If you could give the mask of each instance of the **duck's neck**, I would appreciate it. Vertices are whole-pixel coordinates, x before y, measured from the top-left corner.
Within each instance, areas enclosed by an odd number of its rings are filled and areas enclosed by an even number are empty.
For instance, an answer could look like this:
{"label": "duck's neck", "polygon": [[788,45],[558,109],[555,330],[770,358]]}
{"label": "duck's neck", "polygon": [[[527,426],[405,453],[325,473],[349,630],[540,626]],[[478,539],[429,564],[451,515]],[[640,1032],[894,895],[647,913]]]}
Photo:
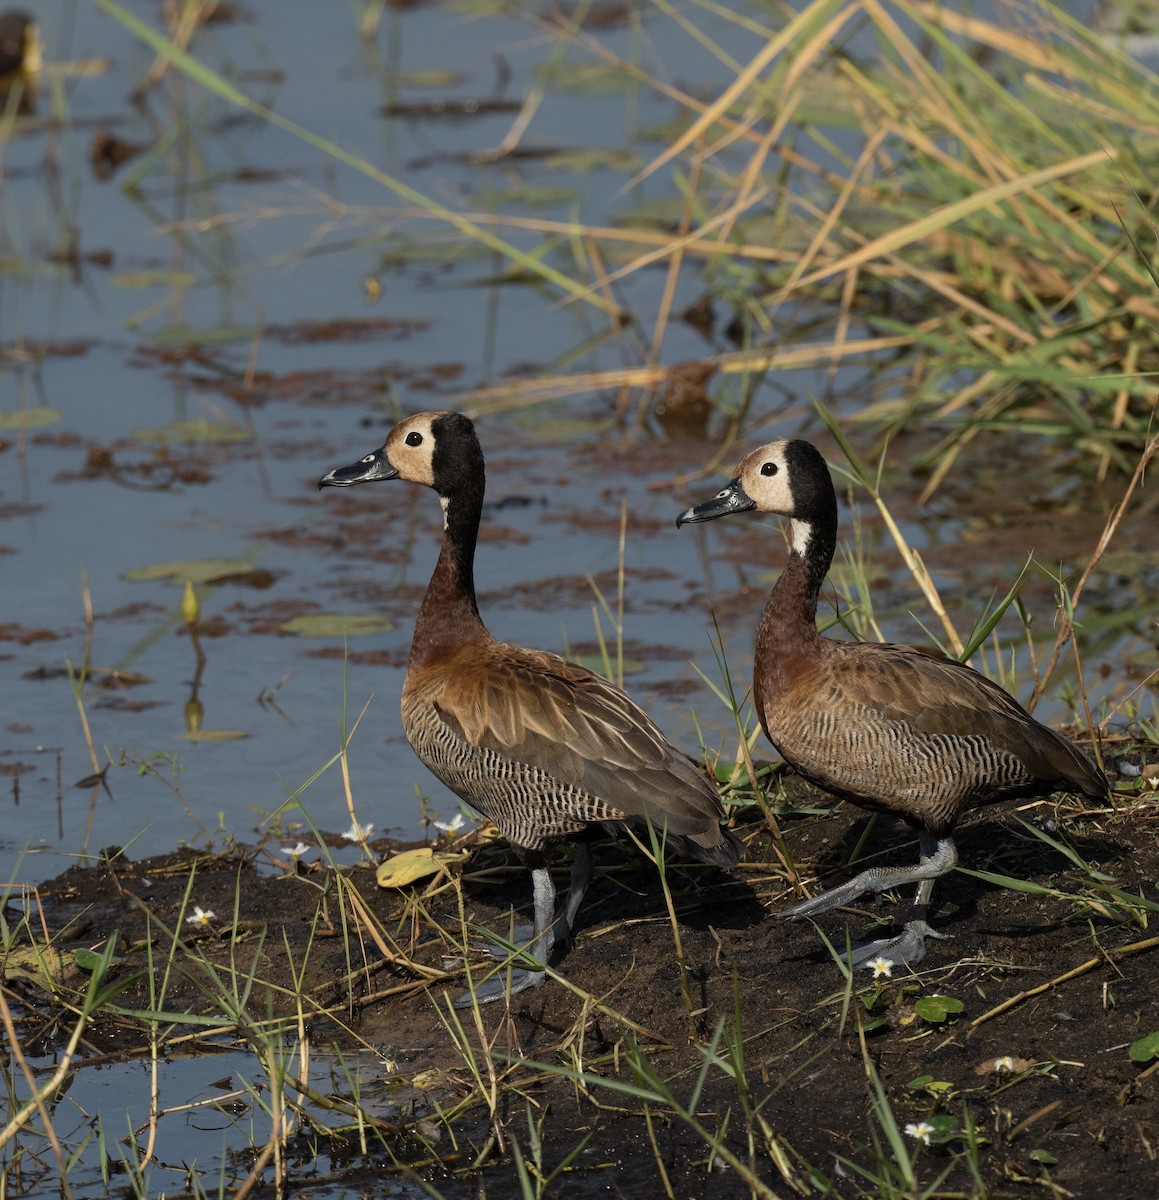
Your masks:
{"label": "duck's neck", "polygon": [[416,624],[408,665],[412,668],[446,658],[465,645],[487,639],[489,635],[478,612],[474,585],[473,564],[483,500],[482,486],[464,485],[449,496],[440,496],[444,511],[444,534],[440,555],[425,595]]}
{"label": "duck's neck", "polygon": [[766,713],[821,653],[823,640],[816,626],[817,603],[821,587],[831,564],[836,544],[836,504],[831,513],[826,512],[809,520],[795,519],[791,522],[792,544],[789,559],[769,597],[758,628],[755,652],[754,698],[762,725],[768,728]]}

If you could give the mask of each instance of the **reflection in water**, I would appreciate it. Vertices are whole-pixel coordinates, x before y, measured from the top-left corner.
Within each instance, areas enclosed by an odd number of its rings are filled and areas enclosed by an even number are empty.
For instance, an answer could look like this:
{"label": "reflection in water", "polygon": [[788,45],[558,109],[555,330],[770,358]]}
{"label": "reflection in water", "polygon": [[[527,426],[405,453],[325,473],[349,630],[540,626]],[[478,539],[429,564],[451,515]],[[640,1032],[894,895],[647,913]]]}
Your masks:
{"label": "reflection in water", "polygon": [[193,736],[201,735],[205,710],[199,698],[199,692],[202,676],[206,663],[206,656],[203,650],[198,630],[198,622],[200,618],[200,607],[195,588],[191,580],[185,579],[181,607],[181,615],[186,625],[196,658],[196,666],[191,685],[190,695],[184,707],[186,733]]}

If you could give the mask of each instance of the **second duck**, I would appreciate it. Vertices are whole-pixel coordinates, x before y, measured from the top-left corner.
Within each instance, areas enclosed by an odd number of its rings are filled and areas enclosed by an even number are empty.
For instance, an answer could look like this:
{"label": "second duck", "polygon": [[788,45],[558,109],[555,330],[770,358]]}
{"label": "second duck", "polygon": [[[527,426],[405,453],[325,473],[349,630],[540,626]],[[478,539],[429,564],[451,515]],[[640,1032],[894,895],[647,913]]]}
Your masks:
{"label": "second duck", "polygon": [[816,626],[818,595],[836,550],[837,501],[826,462],[811,442],[781,439],[760,447],[741,460],[734,479],[714,497],[680,514],[677,526],[753,509],[790,518],[790,556],[767,602],[756,636],[753,693],[758,718],[768,738],[797,773],[838,797],[899,816],[919,831],[920,863],[910,868],[869,868],[846,883],[787,909],[785,918],[811,917],[848,903],[863,894],[917,882],[916,912],[900,936],[853,948],[853,965],[870,965],[879,958],[913,964],[923,959],[926,936],[941,937],[924,920],[935,880],[952,870],[958,858],[952,834],[960,816],[969,809],[1007,799],[1070,791],[1103,800],[1109,787],[1103,774],[1081,750],[1033,718],[1003,689],[962,663],[913,646],[839,641],[822,636]]}

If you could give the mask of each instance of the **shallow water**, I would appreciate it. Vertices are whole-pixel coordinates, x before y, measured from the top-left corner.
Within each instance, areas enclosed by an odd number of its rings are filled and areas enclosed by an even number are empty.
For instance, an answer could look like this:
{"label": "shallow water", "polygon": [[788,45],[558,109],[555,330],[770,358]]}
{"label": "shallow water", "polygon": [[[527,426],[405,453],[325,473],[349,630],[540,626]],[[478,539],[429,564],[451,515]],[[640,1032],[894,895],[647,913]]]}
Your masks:
{"label": "shallow water", "polygon": [[[438,505],[406,487],[346,499],[314,492],[317,476],[374,448],[401,410],[451,404],[466,388],[519,366],[544,370],[588,335],[585,316],[528,287],[466,286],[501,269],[495,258],[455,261],[382,266],[380,245],[408,224],[389,212],[347,214],[347,205],[389,206],[382,189],[294,139],[170,79],[150,100],[147,118],[129,109],[126,95],[150,62],[140,45],[92,6],[57,5],[42,12],[48,60],[109,57],[110,69],[45,88],[36,120],[5,145],[7,232],[14,264],[0,277],[3,359],[0,411],[52,408],[52,424],[3,434],[0,621],[6,681],[0,765],[10,781],[0,872],[27,879],[55,872],[61,855],[137,839],[134,852],[152,852],[221,825],[243,839],[339,747],[344,691],[342,639],[294,637],[280,627],[303,612],[389,612],[394,629],[350,640],[351,653],[395,665],[349,669],[346,700],[354,712],[376,697],[353,754],[359,819],[409,836],[419,829],[413,783],[430,786],[398,735],[396,703],[416,593],[435,551]],[[497,18],[479,23],[433,7],[386,16],[377,46],[360,42],[350,15],[307,5],[290,25],[259,4],[245,20],[206,30],[198,51],[280,112],[402,174],[411,158],[487,145],[502,136],[511,115],[460,121],[386,121],[377,114],[399,69],[463,63],[460,93],[489,91],[494,67],[477,53],[481,27],[517,70],[526,26]],[[533,503],[503,509],[502,550],[489,545],[480,563],[480,591],[509,590],[511,600],[486,605],[497,631],[558,648],[564,636],[591,639],[590,596],[583,577],[616,564],[619,491],[602,472],[561,481],[548,423],[524,431],[514,420],[492,421],[484,432],[493,467],[492,501],[529,494]],[[245,734],[244,741],[185,740],[195,658],[179,619],[180,583],[129,579],[140,567],[228,559],[210,574],[265,573],[201,592],[207,663],[201,679],[202,730]],[[84,690],[98,762],[175,755],[181,791],[195,821],[168,788],[130,765],[108,773],[108,792],[73,786],[92,772],[76,701],[61,668],[83,664],[86,590],[94,611],[92,666],[145,677],[132,686]],[[94,179],[83,159],[92,129],[145,145],[174,120],[188,133],[132,194]],[[470,202],[469,191],[517,179],[507,167],[489,171],[443,163],[409,175],[417,185]],[[325,829],[349,825],[338,779],[327,777],[308,797],[314,820]],[[82,255],[74,270],[44,261],[71,226]],[[597,439],[609,406],[587,402],[575,414]],[[559,105],[548,106],[538,130],[558,139]],[[641,494],[647,517],[666,515],[670,502]],[[527,604],[516,589],[542,586],[551,601]],[[386,292],[371,305],[362,281],[378,277]],[[181,422],[207,422],[218,444]],[[326,249],[363,236],[366,248]],[[623,97],[592,103],[622,112]],[[109,266],[92,265],[93,251],[108,252]],[[268,176],[239,183],[238,168]],[[41,853],[16,864],[25,845]],[[566,600],[550,580],[566,577]]]}
{"label": "shallow water", "polygon": [[[109,59],[90,74],[49,75],[36,114],[5,143],[5,271],[0,277],[0,412],[52,409],[46,424],[3,430],[0,458],[0,653],[5,679],[0,761],[5,816],[0,874],[30,881],[56,872],[64,857],[132,843],[136,855],[228,834],[246,842],[264,834],[270,814],[338,751],[343,723],[371,704],[350,751],[358,819],[407,838],[422,831],[420,791],[444,817],[458,806],[419,766],[402,739],[396,709],[411,624],[438,545],[439,513],[434,496],[404,484],[318,495],[317,476],[376,447],[400,412],[456,404],[471,388],[507,374],[617,366],[625,350],[599,315],[533,287],[496,283],[503,265],[495,256],[460,255],[435,223],[409,220],[377,184],[171,74],[137,112],[126,98],[152,60],[137,41],[96,7],[58,3],[42,11],[48,61]],[[487,417],[480,423],[491,478],[477,577],[483,612],[496,635],[555,650],[597,651],[589,575],[614,600],[621,504],[627,504],[625,627],[632,689],[675,740],[724,739],[731,723],[688,660],[716,679],[708,607],[716,606],[734,675],[746,678],[752,626],[781,549],[773,525],[675,533],[674,514],[715,487],[719,472],[672,490],[653,486],[695,470],[712,454],[711,439],[680,441],[625,430],[611,393]],[[487,194],[552,184],[583,196],[594,221],[611,217],[619,173],[558,171],[538,158],[479,168],[446,157],[501,141],[511,113],[464,119],[381,118],[383,103],[494,94],[494,53],[512,68],[511,94],[522,96],[535,55],[525,24],[425,7],[385,15],[376,43],[360,42],[351,14],[306,5],[290,27],[262,4],[199,35],[198,54],[251,95],[452,205],[481,205]],[[584,129],[577,134],[568,92],[550,92],[527,143],[626,147],[646,157],[655,144],[631,142],[631,129],[671,115],[651,93],[583,94]],[[1029,545],[1010,537],[1008,562],[966,561],[957,542],[972,529],[949,497],[905,525],[968,613],[1016,574]],[[866,398],[854,374],[795,373],[760,394],[751,440],[801,428],[813,394]],[[84,159],[94,130],[147,146],[171,129],[178,135],[130,193],[118,186],[143,164],[131,159],[112,182],[98,181]],[[877,598],[891,636],[922,636],[905,614],[920,601],[868,511],[865,535],[881,581],[900,585]],[[386,617],[389,627],[344,639],[288,633],[287,622],[319,613]],[[332,769],[302,796],[314,824],[335,833],[350,825],[340,778]],[[204,670],[180,619],[181,576],[198,578]],[[92,602],[91,678],[80,693],[97,760],[89,759],[78,701],[63,669],[86,662],[86,603]],[[644,271],[623,284],[622,299],[644,314],[656,306],[663,276]],[[675,321],[664,345],[665,362],[693,358],[715,348]],[[441,88],[397,87],[401,74],[449,64],[461,74]],[[698,70],[702,60],[685,44],[658,47],[665,59]],[[1066,544],[1086,550],[1101,524],[1095,515]],[[171,579],[132,578],[166,563],[181,563]],[[78,251],[71,265],[50,257],[71,239]],[[383,258],[387,243],[405,246],[411,262]],[[1052,617],[1049,594],[1039,581],[1040,622]],[[102,786],[77,786],[113,759]],[[691,272],[678,300],[691,301],[701,286]],[[682,38],[662,22],[650,34]],[[1129,645],[1145,632],[1127,623]],[[372,301],[368,276],[385,290]]]}

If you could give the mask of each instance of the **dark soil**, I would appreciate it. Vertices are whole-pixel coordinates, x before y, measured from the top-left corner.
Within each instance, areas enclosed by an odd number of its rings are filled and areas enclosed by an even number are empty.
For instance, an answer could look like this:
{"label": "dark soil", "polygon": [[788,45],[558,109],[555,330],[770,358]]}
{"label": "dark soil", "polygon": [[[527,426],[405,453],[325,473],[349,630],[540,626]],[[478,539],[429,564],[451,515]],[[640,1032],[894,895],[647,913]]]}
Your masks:
{"label": "dark soil", "polygon": [[[874,1107],[874,1067],[900,1127],[943,1116],[956,1118],[958,1134],[942,1132],[916,1158],[920,1195],[944,1173],[935,1195],[1063,1196],[1136,1199],[1159,1195],[1159,1077],[1127,1054],[1130,1044],[1159,1029],[1159,945],[1117,953],[1156,934],[1097,900],[1089,875],[1019,824],[1019,816],[1037,823],[1122,889],[1154,900],[1159,870],[1156,806],[1137,797],[1097,815],[1043,804],[977,814],[957,836],[962,866],[1012,876],[1065,895],[1024,894],[956,872],[937,887],[932,923],[953,940],[932,943],[918,976],[900,970],[874,983],[860,971],[851,1002],[841,973],[814,928],[776,919],[789,900],[769,834],[760,824],[743,829],[750,855],[734,876],[701,866],[670,868],[692,1012],[682,999],[681,969],[657,874],[630,845],[597,845],[597,876],[581,912],[574,947],[556,966],[589,1000],[556,982],[480,1011],[498,1071],[508,1071],[493,1120],[480,1093],[435,1144],[446,1161],[425,1176],[444,1196],[519,1196],[510,1138],[528,1155],[528,1112],[542,1124],[543,1170],[548,1173],[583,1140],[583,1149],[545,1195],[664,1196],[660,1161],[674,1197],[746,1197],[751,1187],[664,1105],[650,1104],[651,1136],[640,1099],[598,1085],[545,1074],[536,1064],[581,1069],[590,1076],[633,1082],[632,1045],[684,1104],[713,1035],[743,1030],[743,1103],[736,1082],[717,1066],[709,1070],[694,1111],[705,1130],[727,1126],[726,1146],[780,1197],[795,1194],[769,1154],[772,1138],[808,1195],[810,1170],[825,1176],[836,1196],[893,1194],[858,1176],[852,1162],[879,1178],[893,1158]],[[383,1054],[381,1100],[371,1080],[362,1101],[387,1120],[412,1120],[471,1097],[474,1085],[435,1008],[462,989],[457,977],[427,987],[405,968],[384,965],[370,938],[343,937],[334,874],[324,869],[283,876],[257,870],[254,856],[236,853],[75,868],[40,889],[52,930],[72,921],[64,943],[90,945],[117,929],[124,959],[118,973],[141,965],[146,910],[172,927],[196,866],[191,898],[219,915],[214,928],[197,933],[200,949],[217,961],[257,959],[261,978],[288,986],[282,938],[301,952],[318,917],[307,985],[339,1020],[315,1019],[314,1043],[353,1041],[339,1021]],[[438,967],[445,942],[415,904],[416,895],[440,926],[458,928],[456,889],[447,882],[397,891],[379,889],[367,868],[347,876],[405,953]],[[783,818],[789,849],[808,877],[834,882],[867,830],[867,815],[840,805],[822,815]],[[501,930],[513,904],[527,914],[531,883],[503,846],[478,848],[467,863],[462,888],[469,920]],[[859,849],[862,861],[883,853],[898,863],[917,855],[912,833],[880,817]],[[905,907],[883,896],[862,915],[829,914],[820,923],[834,943],[864,936],[868,927]],[[166,1007],[211,1008],[193,971],[176,976]],[[936,994],[962,1001],[962,1010],[939,1023],[919,1015],[914,1001]],[[383,1178],[381,1167],[355,1158],[344,1167],[346,1180]],[[467,1171],[495,1128],[503,1132],[480,1171]],[[140,981],[117,999],[128,1008],[148,1002]],[[239,925],[233,947],[227,929],[240,894]],[[961,1133],[973,1121],[976,1165]],[[266,1001],[259,986],[251,1007],[263,1014]],[[1008,1057],[1014,1070],[995,1070],[994,1060]],[[460,1016],[478,1043],[470,1010]],[[357,970],[361,950],[373,967]]]}

